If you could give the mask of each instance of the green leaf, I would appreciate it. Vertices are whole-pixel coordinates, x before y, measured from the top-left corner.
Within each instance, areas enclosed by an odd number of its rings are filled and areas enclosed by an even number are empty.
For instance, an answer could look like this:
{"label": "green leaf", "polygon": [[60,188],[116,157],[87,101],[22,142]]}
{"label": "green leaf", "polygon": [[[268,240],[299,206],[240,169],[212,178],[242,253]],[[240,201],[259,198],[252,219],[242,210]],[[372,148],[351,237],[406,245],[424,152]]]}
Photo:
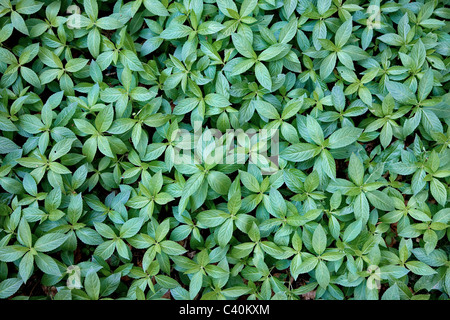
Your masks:
{"label": "green leaf", "polygon": [[321,165],[327,176],[334,180],[336,177],[336,165],[335,160],[331,154],[328,150],[324,149],[321,153],[320,155]]}
{"label": "green leaf", "polygon": [[40,252],[35,256],[35,258],[36,264],[40,270],[44,272],[46,274],[56,276],[61,276],[61,273],[57,264],[54,259],[47,255]]}
{"label": "green leaf", "polygon": [[313,234],[312,241],[312,245],[314,249],[315,252],[319,255],[320,255],[325,251],[327,242],[327,238],[324,230],[322,226],[319,224],[316,228]]}
{"label": "green leaf", "polygon": [[17,260],[21,258],[28,250],[29,249],[22,246],[16,245],[12,245],[10,246],[0,247],[0,260],[6,262],[12,262]]}
{"label": "green leaf", "polygon": [[431,68],[429,68],[423,75],[419,82],[418,91],[418,97],[419,101],[421,101],[425,100],[430,93],[433,87],[434,83],[434,76]]}
{"label": "green leaf", "polygon": [[33,247],[32,246],[32,237],[31,230],[28,223],[27,222],[24,218],[22,218],[19,224],[17,236],[20,243],[25,246],[29,248]]}
{"label": "green leaf", "polygon": [[269,212],[273,214],[278,217],[282,217],[286,215],[287,207],[285,201],[283,197],[279,191],[271,187],[269,195],[270,208]]}
{"label": "green leaf", "polygon": [[361,186],[363,184],[364,172],[364,167],[362,162],[353,152],[350,158],[348,169],[349,176],[350,178],[357,186]]}
{"label": "green leaf", "polygon": [[34,268],[34,256],[31,252],[27,252],[22,258],[19,264],[19,274],[22,279],[25,284],[31,276]]}
{"label": "green leaf", "polygon": [[342,148],[351,144],[357,140],[361,134],[363,130],[359,128],[351,127],[345,127],[335,131],[328,139],[329,141],[329,148],[332,149]]}
{"label": "green leaf", "polygon": [[418,275],[426,276],[434,274],[438,273],[437,272],[431,268],[431,267],[420,261],[408,261],[410,262],[406,262],[406,264],[407,268],[411,270],[414,273]]}
{"label": "green leaf", "polygon": [[322,15],[330,8],[331,4],[331,0],[318,0],[317,3],[317,10],[320,16],[321,15]]}
{"label": "green leaf", "polygon": [[243,56],[247,58],[252,58],[256,60],[257,56],[252,47],[252,45],[247,39],[245,36],[237,33],[233,33],[235,34],[232,34],[232,38],[233,44],[237,51]]}
{"label": "green leaf", "polygon": [[374,190],[374,191],[367,192],[366,195],[371,204],[376,208],[381,210],[388,211],[394,210],[394,208],[391,200],[388,195],[378,190]]}
{"label": "green leaf", "polygon": [[172,241],[166,240],[168,241],[163,241],[160,243],[162,251],[167,254],[170,255],[179,255],[183,254],[188,251],[187,250],[179,244],[173,241]]}
{"label": "green leaf", "polygon": [[269,71],[266,66],[262,63],[258,61],[255,65],[255,74],[258,81],[263,87],[270,91],[271,91],[272,84],[271,77]]}
{"label": "green leaf", "polygon": [[320,77],[323,79],[327,78],[332,72],[334,69],[336,65],[337,54],[334,52],[333,52],[330,54],[324,59],[323,60],[320,66]]}
{"label": "green leaf", "polygon": [[113,159],[114,155],[112,151],[110,143],[107,137],[105,136],[98,136],[97,139],[98,148],[101,153]]}
{"label": "green leaf", "polygon": [[324,141],[324,137],[322,129],[317,121],[317,120],[310,116],[308,116],[306,120],[306,125],[308,132],[309,136],[317,145],[321,145]]}
{"label": "green leaf", "polygon": [[252,192],[258,193],[259,191],[260,193],[260,186],[256,178],[252,175],[251,174],[244,171],[240,171],[240,177],[241,181],[246,188]]}
{"label": "green leaf", "polygon": [[15,11],[11,11],[11,22],[14,28],[21,32],[22,33],[29,36],[29,32],[27,27],[25,23],[25,21],[21,15]]}
{"label": "green leaf", "polygon": [[317,281],[318,282],[320,287],[325,288],[329,285],[330,279],[330,273],[327,267],[323,261],[319,261],[319,262],[315,270],[315,273]]}
{"label": "green leaf", "polygon": [[69,152],[71,148],[74,141],[74,139],[70,138],[68,139],[64,139],[56,143],[52,148],[49,155],[49,161],[53,162]]}
{"label": "green leaf", "polygon": [[262,100],[258,100],[256,103],[256,109],[257,111],[260,115],[269,119],[278,119],[279,117],[278,111],[276,109],[273,105],[267,102]]}
{"label": "green leaf", "polygon": [[233,233],[233,222],[231,219],[227,219],[219,228],[217,232],[218,236],[218,244],[222,247],[226,246],[230,241]]}
{"label": "green leaf", "polygon": [[320,147],[311,144],[305,143],[298,143],[290,146],[282,151],[281,150],[280,156],[284,159],[290,161],[299,162],[307,160],[315,156],[320,153],[321,149]]}
{"label": "green leaf", "polygon": [[353,240],[360,234],[362,226],[362,223],[360,219],[349,224],[347,228],[346,228],[342,239],[343,239],[344,242],[349,242]]}
{"label": "green leaf", "polygon": [[207,175],[207,180],[212,189],[216,192],[222,195],[223,195],[227,194],[231,184],[231,181],[229,177],[223,173],[218,171],[212,171]]}
{"label": "green leaf", "polygon": [[160,37],[167,40],[171,40],[181,38],[183,38],[189,35],[192,31],[193,30],[189,27],[181,24],[174,23],[169,26],[169,27],[165,29],[161,32]]}
{"label": "green leaf", "polygon": [[20,148],[20,147],[12,141],[7,138],[3,137],[0,137],[0,154],[7,154],[15,150],[21,149]]}
{"label": "green leaf", "polygon": [[433,178],[430,183],[430,187],[431,193],[438,203],[444,206],[446,204],[447,200],[447,191],[445,186],[438,179],[434,178]]}
{"label": "green leaf", "polygon": [[208,210],[200,212],[197,216],[197,220],[203,225],[206,227],[215,227],[223,223],[228,215],[224,212],[219,210],[211,209],[213,210]]}
{"label": "green leaf", "polygon": [[198,29],[198,33],[202,35],[207,35],[214,34],[225,28],[223,25],[218,22],[212,21],[208,21],[201,24],[200,25]]}
{"label": "green leaf", "polygon": [[86,65],[88,61],[87,59],[77,58],[76,58],[68,61],[65,66],[66,71],[71,72],[75,72],[79,71],[86,66]]}
{"label": "green leaf", "polygon": [[87,295],[88,293],[89,298],[93,300],[97,300],[99,299],[100,289],[100,280],[97,274],[94,270],[90,270],[87,274],[85,280],[84,285]]}
{"label": "green leaf", "polygon": [[348,19],[337,29],[335,37],[335,43],[337,47],[341,48],[346,44],[350,37],[352,33],[352,19]]}
{"label": "green leaf", "polygon": [[405,84],[392,81],[387,81],[386,83],[386,87],[389,92],[395,100],[402,104],[408,105],[411,104],[416,104],[417,100],[414,94]]}
{"label": "green leaf", "polygon": [[318,257],[311,257],[302,261],[302,262],[298,268],[297,267],[297,272],[298,274],[302,274],[307,273],[311,271],[315,268],[319,261],[317,258]]}
{"label": "green leaf", "polygon": [[139,231],[142,226],[143,220],[140,218],[133,218],[128,220],[124,223],[120,229],[120,237],[123,238],[129,238],[135,235]]}
{"label": "green leaf", "polygon": [[66,240],[67,239],[67,235],[58,233],[49,233],[44,235],[38,239],[37,240],[34,245],[34,249],[39,252],[48,252],[53,250],[57,248],[63,244]]}
{"label": "green leaf", "polygon": [[122,50],[120,56],[121,62],[128,68],[133,71],[144,71],[143,65],[135,53],[129,50]]}
{"label": "green leaf", "polygon": [[403,40],[399,35],[392,33],[387,33],[389,34],[384,34],[378,37],[378,41],[379,40],[389,45],[396,46],[400,46],[402,45],[404,41]]}
{"label": "green leaf", "polygon": [[13,295],[18,291],[22,284],[23,283],[21,279],[17,278],[10,278],[3,280],[0,284],[0,299],[4,299],[8,298]]}

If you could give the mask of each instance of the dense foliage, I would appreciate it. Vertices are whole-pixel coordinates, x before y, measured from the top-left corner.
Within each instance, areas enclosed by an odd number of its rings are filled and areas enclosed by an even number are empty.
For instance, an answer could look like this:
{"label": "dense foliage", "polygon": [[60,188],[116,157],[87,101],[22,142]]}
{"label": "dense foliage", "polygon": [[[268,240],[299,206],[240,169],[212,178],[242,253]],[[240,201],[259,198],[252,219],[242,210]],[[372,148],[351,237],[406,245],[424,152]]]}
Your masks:
{"label": "dense foliage", "polygon": [[[450,294],[450,217],[449,194],[450,171],[449,16],[448,1],[289,0],[200,0],[70,1],[0,0],[0,299],[7,299],[318,299],[448,299]],[[230,129],[272,129],[268,141],[255,143],[250,136],[231,141],[243,151],[241,162],[221,163],[207,160],[212,141],[207,139],[195,148],[198,162],[180,163],[175,132],[194,133],[196,121],[201,129],[214,128],[223,133]],[[271,159],[269,172],[257,148],[278,141],[279,157]],[[214,148],[216,154],[228,152],[226,148]]]}

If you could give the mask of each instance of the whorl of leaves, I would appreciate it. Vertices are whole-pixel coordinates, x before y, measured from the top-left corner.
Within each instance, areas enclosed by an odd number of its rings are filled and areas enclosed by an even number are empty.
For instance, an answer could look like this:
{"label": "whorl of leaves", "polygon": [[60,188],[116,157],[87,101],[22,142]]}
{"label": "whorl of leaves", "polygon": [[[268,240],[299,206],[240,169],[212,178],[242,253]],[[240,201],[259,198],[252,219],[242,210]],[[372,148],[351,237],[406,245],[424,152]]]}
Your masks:
{"label": "whorl of leaves", "polygon": [[[201,0],[69,1],[0,0],[0,299],[20,299],[308,299],[448,299],[450,292],[449,227],[450,137],[449,61],[450,47],[448,1],[276,0]],[[177,165],[172,135],[179,127],[193,133],[194,121],[202,121],[202,128],[231,129],[277,129],[280,133],[278,172],[264,176],[258,166],[252,163]]]}

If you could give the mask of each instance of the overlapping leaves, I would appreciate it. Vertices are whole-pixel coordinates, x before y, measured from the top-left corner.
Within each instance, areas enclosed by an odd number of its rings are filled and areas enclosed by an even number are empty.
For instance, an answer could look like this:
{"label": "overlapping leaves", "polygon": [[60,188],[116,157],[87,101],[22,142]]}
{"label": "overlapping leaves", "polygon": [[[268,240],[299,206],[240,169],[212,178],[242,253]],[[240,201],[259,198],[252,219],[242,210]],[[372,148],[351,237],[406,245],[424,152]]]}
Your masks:
{"label": "overlapping leaves", "polygon": [[[204,1],[200,0],[70,1],[1,0],[0,11],[0,298],[107,299],[301,299],[313,296],[318,299],[448,299],[450,292],[449,230],[450,128],[448,7],[444,1],[395,2],[391,1],[287,0]],[[270,175],[248,159],[257,155],[253,146],[246,146],[245,162],[220,164],[203,161],[196,164],[179,164],[175,134],[179,128],[194,133],[196,123],[225,132],[229,129],[279,129],[278,169]],[[30,290],[32,282],[40,283],[38,291]]]}

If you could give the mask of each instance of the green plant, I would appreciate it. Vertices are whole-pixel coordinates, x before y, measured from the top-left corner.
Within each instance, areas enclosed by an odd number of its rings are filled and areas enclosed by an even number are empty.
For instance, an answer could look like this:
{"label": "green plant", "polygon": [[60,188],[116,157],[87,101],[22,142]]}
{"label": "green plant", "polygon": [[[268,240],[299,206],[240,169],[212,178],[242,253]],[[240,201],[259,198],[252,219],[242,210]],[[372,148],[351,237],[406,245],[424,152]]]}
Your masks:
{"label": "green plant", "polygon": [[71,1],[0,0],[0,299],[178,299],[281,299],[285,300],[316,299],[450,299],[450,222],[449,188],[450,177],[449,10],[447,0],[422,1],[260,0],[197,0]]}

